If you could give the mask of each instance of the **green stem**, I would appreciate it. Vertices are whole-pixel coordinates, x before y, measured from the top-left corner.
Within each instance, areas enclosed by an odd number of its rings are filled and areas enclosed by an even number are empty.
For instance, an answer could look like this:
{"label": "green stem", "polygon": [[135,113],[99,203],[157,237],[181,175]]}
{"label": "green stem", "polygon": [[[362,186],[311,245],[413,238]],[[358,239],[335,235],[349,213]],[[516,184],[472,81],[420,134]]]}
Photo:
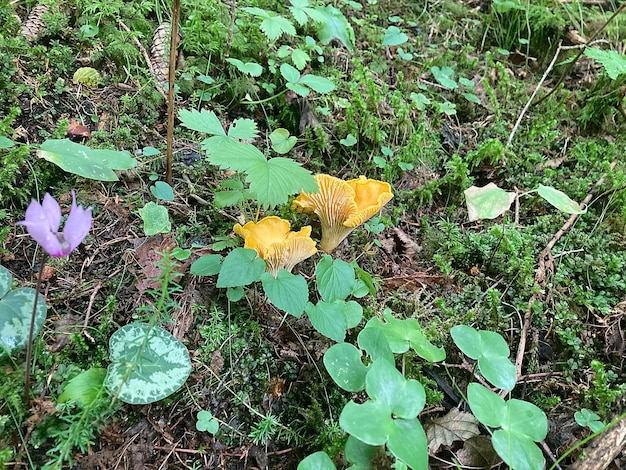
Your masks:
{"label": "green stem", "polygon": [[36,286],[30,325],[29,334],[26,352],[26,364],[24,388],[24,402],[26,410],[30,408],[30,397],[31,375],[31,371],[33,351],[33,345],[34,327],[35,323],[38,300],[41,288],[43,274],[46,258],[46,252],[42,249],[41,263],[40,261],[39,273]]}
{"label": "green stem", "polygon": [[267,98],[262,100],[250,101],[242,101],[243,104],[249,104],[247,105],[256,104],[262,104],[268,102],[285,94],[288,90],[289,89],[284,89],[283,91],[279,93]]}

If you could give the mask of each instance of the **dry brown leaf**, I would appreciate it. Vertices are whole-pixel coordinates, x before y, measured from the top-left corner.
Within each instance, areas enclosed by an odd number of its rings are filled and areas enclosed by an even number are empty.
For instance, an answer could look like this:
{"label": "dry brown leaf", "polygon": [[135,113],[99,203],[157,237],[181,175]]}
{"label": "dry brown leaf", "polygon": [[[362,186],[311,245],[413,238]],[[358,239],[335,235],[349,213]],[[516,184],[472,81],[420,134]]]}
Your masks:
{"label": "dry brown leaf", "polygon": [[478,421],[472,414],[460,411],[458,408],[452,408],[446,415],[440,418],[434,419],[427,424],[426,430],[429,452],[436,453],[440,446],[449,446],[456,441],[465,441],[480,434],[478,427]]}
{"label": "dry brown leaf", "polygon": [[491,468],[501,461],[501,460],[494,450],[489,437],[480,435],[471,438],[465,441],[462,449],[461,449],[456,453],[456,457],[460,465],[464,467],[485,468]]}

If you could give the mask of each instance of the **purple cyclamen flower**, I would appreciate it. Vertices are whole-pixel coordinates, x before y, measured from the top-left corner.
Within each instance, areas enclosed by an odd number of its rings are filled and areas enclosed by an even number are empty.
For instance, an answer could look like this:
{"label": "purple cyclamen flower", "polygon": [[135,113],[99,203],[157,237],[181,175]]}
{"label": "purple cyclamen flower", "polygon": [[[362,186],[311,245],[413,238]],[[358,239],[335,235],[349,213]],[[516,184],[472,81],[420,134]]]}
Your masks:
{"label": "purple cyclamen flower", "polygon": [[29,234],[47,253],[54,257],[64,257],[69,255],[83,240],[91,229],[92,220],[91,211],[91,206],[86,209],[76,205],[75,194],[72,190],[72,206],[66,221],[63,232],[58,232],[61,220],[61,208],[55,199],[46,192],[42,204],[33,199],[26,210],[25,220],[17,223],[26,227]]}

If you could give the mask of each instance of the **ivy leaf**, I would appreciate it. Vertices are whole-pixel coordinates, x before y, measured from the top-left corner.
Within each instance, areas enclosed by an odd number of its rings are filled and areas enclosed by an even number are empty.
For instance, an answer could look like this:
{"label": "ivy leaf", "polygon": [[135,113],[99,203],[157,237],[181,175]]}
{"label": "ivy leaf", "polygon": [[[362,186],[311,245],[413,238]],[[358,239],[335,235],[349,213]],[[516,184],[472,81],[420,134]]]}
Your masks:
{"label": "ivy leaf", "polygon": [[247,169],[246,181],[249,185],[250,194],[256,198],[259,204],[266,208],[286,204],[288,195],[303,192],[318,192],[317,183],[309,171],[293,160],[282,157],[277,157],[266,161],[258,161]]}
{"label": "ivy leaf", "polygon": [[219,120],[216,116],[214,112],[209,112],[203,109],[199,111],[193,109],[189,110],[181,109],[178,114],[179,118],[181,121],[181,125],[189,129],[212,135],[220,136],[225,136],[226,134]]}
{"label": "ivy leaf", "polygon": [[234,58],[227,58],[226,61],[233,65],[241,72],[245,74],[249,75],[253,77],[257,77],[261,75],[263,71],[263,67],[255,62],[247,62],[245,63],[238,59]]}
{"label": "ivy leaf", "polygon": [[320,26],[318,33],[318,37],[322,43],[326,45],[334,39],[338,40],[352,53],[354,45],[354,31],[343,14],[340,10],[331,5],[324,7],[317,7],[314,9],[320,13],[320,19],[323,15],[323,20],[319,21]]}

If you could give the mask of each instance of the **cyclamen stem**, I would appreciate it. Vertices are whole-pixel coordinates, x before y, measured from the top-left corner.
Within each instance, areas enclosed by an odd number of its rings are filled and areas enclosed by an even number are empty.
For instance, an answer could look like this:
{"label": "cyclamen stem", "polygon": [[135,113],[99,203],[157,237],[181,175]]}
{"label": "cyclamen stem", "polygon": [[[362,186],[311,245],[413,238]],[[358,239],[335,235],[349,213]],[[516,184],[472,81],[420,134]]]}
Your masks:
{"label": "cyclamen stem", "polygon": [[37,305],[40,292],[44,268],[47,257],[46,251],[42,249],[42,253],[34,300],[29,332],[29,336],[26,351],[26,363],[24,389],[24,402],[26,409],[30,409],[30,399],[31,371],[33,351],[33,346],[34,326],[35,322]]}

